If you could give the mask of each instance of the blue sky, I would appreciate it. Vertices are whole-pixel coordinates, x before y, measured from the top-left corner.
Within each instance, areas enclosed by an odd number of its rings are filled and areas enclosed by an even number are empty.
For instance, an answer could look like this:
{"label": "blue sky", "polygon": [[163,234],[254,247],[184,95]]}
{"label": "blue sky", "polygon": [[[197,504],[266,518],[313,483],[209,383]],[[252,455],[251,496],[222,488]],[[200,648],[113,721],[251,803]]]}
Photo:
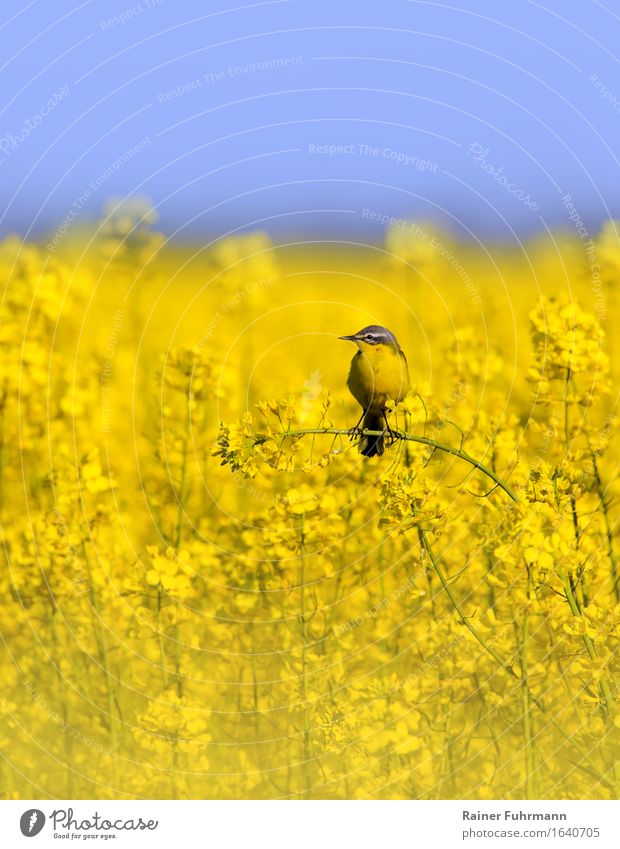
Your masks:
{"label": "blue sky", "polygon": [[55,229],[72,210],[80,223],[98,217],[108,197],[147,195],[158,209],[160,229],[185,240],[262,227],[278,238],[300,234],[334,238],[382,239],[386,217],[415,218],[447,227],[458,236],[510,240],[553,228],[568,229],[566,193],[592,233],[608,217],[619,217],[620,118],[620,11],[597,2],[494,2],[455,0],[451,3],[392,0],[376,3],[281,0],[259,3],[183,0],[93,0],[89,2],[5,0],[0,11],[1,102],[0,149],[1,235],[11,232],[36,238]]}

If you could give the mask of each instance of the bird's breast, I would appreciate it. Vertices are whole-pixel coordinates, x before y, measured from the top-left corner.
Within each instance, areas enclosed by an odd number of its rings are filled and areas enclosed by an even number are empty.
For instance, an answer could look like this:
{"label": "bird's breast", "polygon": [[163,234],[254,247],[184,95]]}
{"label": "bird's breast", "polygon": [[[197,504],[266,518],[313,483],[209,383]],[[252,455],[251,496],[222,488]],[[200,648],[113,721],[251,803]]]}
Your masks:
{"label": "bird's breast", "polygon": [[397,403],[404,398],[409,389],[409,378],[406,360],[400,353],[384,346],[378,346],[368,351],[359,351],[353,359],[349,376],[348,386],[352,394],[365,409],[372,408],[382,409],[387,399],[394,399]]}

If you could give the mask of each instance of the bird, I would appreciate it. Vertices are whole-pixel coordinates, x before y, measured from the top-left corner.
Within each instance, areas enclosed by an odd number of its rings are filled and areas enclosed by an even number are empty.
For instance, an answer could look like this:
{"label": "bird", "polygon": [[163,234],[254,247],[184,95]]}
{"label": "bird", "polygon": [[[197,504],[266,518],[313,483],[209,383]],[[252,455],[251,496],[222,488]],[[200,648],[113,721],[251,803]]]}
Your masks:
{"label": "bird", "polygon": [[352,335],[342,336],[338,339],[355,343],[358,349],[352,360],[347,382],[350,392],[362,407],[362,414],[356,426],[350,430],[352,436],[364,430],[381,431],[380,435],[366,437],[360,446],[360,453],[367,458],[384,454],[384,436],[398,437],[396,433],[389,427],[386,414],[386,403],[389,398],[398,403],[408,394],[410,383],[407,360],[394,334],[385,327],[378,325],[370,325]]}

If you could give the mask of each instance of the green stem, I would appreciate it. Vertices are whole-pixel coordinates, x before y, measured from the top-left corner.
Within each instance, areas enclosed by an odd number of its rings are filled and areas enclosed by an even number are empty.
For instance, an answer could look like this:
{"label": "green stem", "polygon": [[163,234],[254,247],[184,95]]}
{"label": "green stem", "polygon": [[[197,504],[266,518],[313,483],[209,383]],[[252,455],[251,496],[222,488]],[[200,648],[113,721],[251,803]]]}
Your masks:
{"label": "green stem", "polygon": [[[564,573],[558,569],[558,574],[562,583],[566,598],[572,613],[576,618],[581,619],[583,618],[576,599],[572,589],[570,581]],[[608,718],[613,711],[614,705],[612,694],[606,677],[602,677],[600,681],[600,690],[605,702],[605,708]],[[589,635],[584,632],[582,638],[589,656],[592,661],[596,660],[597,656],[593,641]]]}
{"label": "green stem", "polygon": [[588,753],[581,750],[572,736],[568,734],[559,722],[547,715],[542,704],[532,693],[526,680],[514,670],[513,666],[506,661],[503,657],[484,641],[482,637],[464,614],[451,589],[435,556],[422,528],[418,525],[418,533],[421,546],[428,556],[433,571],[437,576],[452,605],[461,621],[480,644],[496,661],[500,667],[527,688],[529,701],[537,707],[549,722],[562,736],[568,742],[578,751],[584,761],[589,762],[596,775],[600,777],[598,768]]}
{"label": "green stem", "polygon": [[306,661],[307,639],[307,628],[305,596],[305,553],[303,520],[302,516],[302,523],[300,545],[300,624],[302,641],[301,654],[301,674],[300,679],[303,708],[304,736],[303,735],[304,779],[305,784],[304,793],[304,798],[309,799],[311,794],[310,756],[310,719],[308,710],[307,693]]}
{"label": "green stem", "polygon": [[[557,570],[571,611],[576,618],[582,619],[582,613],[574,593],[572,581],[558,568]],[[565,447],[567,455],[569,451],[569,412],[568,395],[572,373],[569,367],[567,371],[564,398],[563,397],[564,411]],[[614,709],[614,703],[610,687],[606,677],[601,677],[599,686],[601,695],[605,704],[605,712],[609,721]],[[575,498],[571,496],[571,509],[575,534],[576,546],[578,550],[580,537]],[[584,631],[583,638],[590,660],[595,661],[597,655],[592,639]]]}
{"label": "green stem", "polygon": [[161,617],[162,603],[162,595],[160,590],[158,587],[157,594],[157,625],[158,641],[163,688],[166,689],[168,684],[166,669],[166,656],[163,638],[162,628],[163,626]]}
{"label": "green stem", "polygon": [[618,560],[614,549],[613,540],[613,530],[609,514],[609,506],[602,483],[595,454],[593,454],[592,459],[596,488],[605,521],[607,550],[610,563],[611,578],[613,590],[617,603],[620,603],[620,587],[618,569]]}
{"label": "green stem", "polygon": [[513,665],[504,660],[494,648],[486,643],[486,642],[471,623],[470,619],[466,617],[454,595],[432,550],[422,527],[418,524],[418,534],[421,546],[426,553],[432,567],[432,570],[438,578],[451,603],[458,615],[463,625],[469,630],[472,635],[480,644],[508,674],[520,681],[521,677],[514,670]]}
{"label": "green stem", "polygon": [[[534,787],[534,756],[530,693],[528,683],[527,650],[527,644],[529,637],[529,615],[526,607],[523,618],[522,629],[515,621],[515,631],[518,644],[522,681],[522,699],[523,719],[525,742],[526,798],[530,800],[536,798]],[[531,591],[531,573],[528,566],[527,571],[527,597],[529,602]]]}
{"label": "green stem", "polygon": [[[506,493],[513,502],[519,502],[518,497],[509,485],[504,481],[491,469],[463,451],[428,437],[421,436],[404,433],[399,436],[403,441],[414,442],[432,447],[445,453],[458,457],[481,471]],[[284,438],[301,436],[307,434],[332,434],[346,436],[350,435],[348,430],[333,428],[312,428],[310,429],[291,430],[282,434]],[[384,431],[364,430],[359,434],[364,437],[383,435]]]}
{"label": "green stem", "polygon": [[61,706],[63,725],[65,755],[66,761],[65,766],[67,799],[73,799],[73,785],[72,770],[74,761],[73,756],[72,738],[69,732],[70,725],[65,695],[66,689],[60,666],[58,637],[56,625],[57,608],[53,607],[51,619],[52,656],[57,678],[58,691],[61,695]]}
{"label": "green stem", "polygon": [[187,470],[188,447],[191,417],[191,390],[189,390],[187,397],[187,407],[185,423],[183,447],[183,454],[181,474],[181,478],[178,496],[178,513],[175,537],[175,548],[178,552],[181,542],[186,492]]}
{"label": "green stem", "polygon": [[4,503],[4,432],[4,420],[6,396],[6,389],[5,387],[0,404],[0,513],[3,513]]}
{"label": "green stem", "polygon": [[563,401],[564,413],[564,421],[565,443],[566,451],[569,452],[569,413],[568,396],[571,378],[571,368],[569,367],[567,371]]}
{"label": "green stem", "polygon": [[86,543],[82,543],[83,553],[88,572],[89,582],[89,598],[94,615],[93,620],[99,651],[101,664],[105,676],[105,680],[110,736],[112,750],[114,779],[116,787],[120,786],[119,781],[118,758],[117,714],[108,657],[107,645],[97,598],[92,578],[92,571]]}

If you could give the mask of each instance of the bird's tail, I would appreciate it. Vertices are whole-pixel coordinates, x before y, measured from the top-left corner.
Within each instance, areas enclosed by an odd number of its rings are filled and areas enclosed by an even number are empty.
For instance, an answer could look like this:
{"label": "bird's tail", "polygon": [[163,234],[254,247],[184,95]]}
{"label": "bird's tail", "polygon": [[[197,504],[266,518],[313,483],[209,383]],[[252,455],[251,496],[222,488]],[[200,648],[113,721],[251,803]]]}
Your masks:
{"label": "bird's tail", "polygon": [[[370,436],[366,437],[360,449],[360,453],[365,457],[381,456],[384,452],[384,438],[382,434],[378,436]],[[383,431],[383,421],[380,413],[368,412],[364,419],[363,426],[364,430]]]}

